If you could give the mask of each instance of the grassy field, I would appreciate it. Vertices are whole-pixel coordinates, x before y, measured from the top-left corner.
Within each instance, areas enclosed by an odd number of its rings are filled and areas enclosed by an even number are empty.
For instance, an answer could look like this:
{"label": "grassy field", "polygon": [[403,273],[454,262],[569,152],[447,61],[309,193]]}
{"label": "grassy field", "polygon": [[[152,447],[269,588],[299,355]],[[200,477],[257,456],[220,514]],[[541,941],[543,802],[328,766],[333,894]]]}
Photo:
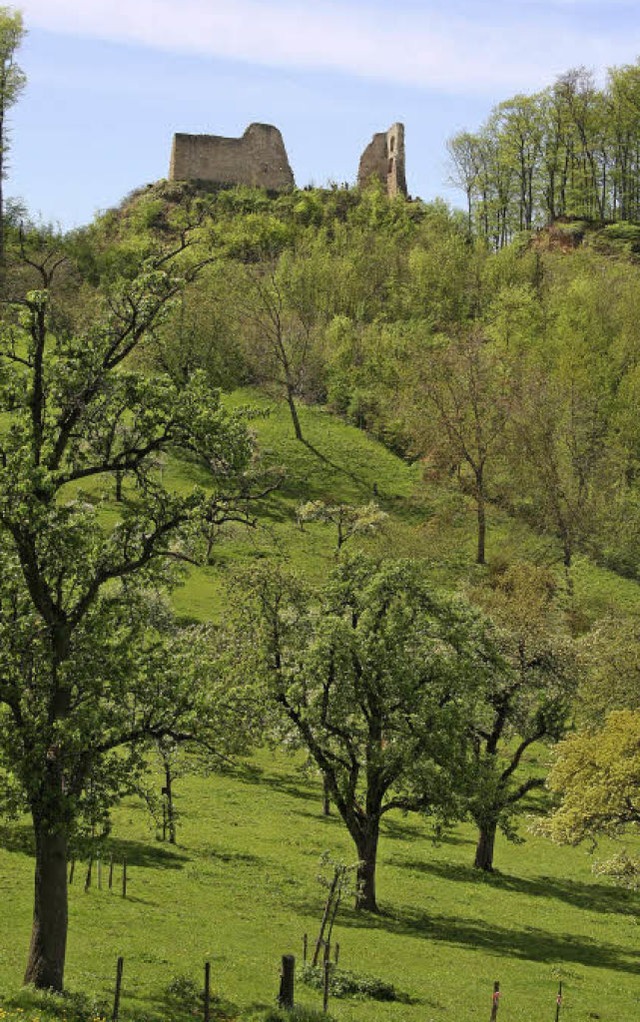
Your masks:
{"label": "grassy field", "polygon": [[[439,845],[431,843],[425,821],[397,816],[386,822],[380,847],[379,890],[383,917],[357,916],[348,905],[339,914],[336,931],[343,967],[392,982],[410,1003],[332,1000],[331,1013],[344,1022],[411,1022],[489,1019],[492,983],[498,979],[504,991],[499,1017],[517,1022],[554,1019],[557,981],[564,980],[566,1019],[635,1022],[640,1014],[640,957],[638,897],[594,878],[585,851],[559,848],[529,834],[524,845],[497,844],[497,876],[484,879],[471,868],[474,833],[462,826]],[[108,1000],[119,953],[125,957],[124,1015],[138,1019],[171,1018],[161,995],[172,978],[185,975],[199,982],[205,958],[211,961],[215,992],[244,1012],[274,1003],[281,953],[301,954],[303,934],[316,935],[324,896],[317,879],[321,852],[351,862],[355,856],[340,821],[322,816],[319,784],[282,755],[262,753],[249,774],[183,778],[178,784],[180,818],[177,848],[158,841],[146,811],[133,801],[117,810],[111,847],[118,859],[127,854],[128,898],[120,897],[118,868],[116,890],[83,890],[86,867],[77,866],[72,888],[67,981],[70,989],[91,991]],[[28,827],[17,826],[1,831],[0,864],[3,926],[0,930],[0,988],[6,1009],[20,982],[28,945],[33,862]],[[318,1008],[320,994],[300,985],[299,1001]]]}
{"label": "grassy field", "polygon": [[[269,415],[252,421],[264,465],[285,468],[283,485],[263,502],[257,517],[256,529],[228,525],[217,546],[214,566],[191,571],[184,586],[173,595],[178,612],[200,620],[217,617],[226,576],[243,563],[266,557],[279,557],[309,575],[320,577],[335,560],[336,529],[324,524],[307,524],[303,533],[296,524],[296,509],[301,503],[315,499],[359,505],[376,500],[389,517],[380,535],[369,540],[357,539],[359,545],[388,557],[418,557],[428,562],[434,582],[454,588],[483,575],[487,569],[474,566],[476,536],[474,504],[456,491],[425,481],[421,464],[408,465],[357,428],[347,425],[321,408],[299,407],[306,444],[296,441],[286,405],[254,391],[240,391],[226,399],[229,406],[251,406]],[[614,610],[640,614],[640,586],[578,556],[574,563],[575,602],[587,622]],[[554,537],[540,536],[496,507],[488,515],[487,561],[491,562],[528,558],[560,568],[560,548]],[[204,474],[176,462],[168,467],[168,475],[177,487],[207,483]]]}
{"label": "grassy field", "polygon": [[[355,855],[340,821],[321,816],[318,778],[304,775],[288,757],[262,752],[247,769],[223,776],[185,777],[177,783],[181,818],[176,849],[158,841],[145,808],[131,801],[116,811],[111,848],[119,861],[125,854],[129,865],[129,898],[94,887],[85,895],[80,865],[72,888],[67,981],[70,989],[110,999],[117,955],[125,955],[123,1015],[137,1020],[178,1018],[179,1012],[162,998],[173,977],[188,976],[199,983],[205,958],[211,961],[215,990],[224,1000],[226,1017],[246,1016],[275,1001],[280,954],[301,952],[303,933],[316,934],[324,898],[317,876],[322,851],[351,863]],[[497,875],[486,879],[471,868],[475,835],[462,826],[437,846],[430,840],[426,821],[392,815],[383,828],[378,883],[383,917],[358,916],[346,905],[336,925],[343,967],[394,982],[405,1003],[333,999],[330,1011],[342,1022],[469,1022],[490,1017],[492,982],[499,979],[503,992],[499,1017],[504,1022],[553,1022],[558,981],[566,985],[562,1019],[636,1022],[640,1015],[639,897],[594,877],[585,850],[560,848],[528,834],[525,845],[497,844]],[[300,409],[306,444],[294,440],[286,408],[259,395],[243,392],[229,401],[273,408],[271,415],[254,423],[265,462],[287,467],[284,486],[265,501],[255,530],[230,527],[218,543],[214,567],[193,569],[175,596],[176,607],[185,618],[218,618],[225,580],[239,563],[276,555],[318,578],[334,560],[336,536],[328,525],[296,525],[296,506],[313,498],[362,504],[376,497],[390,517],[381,535],[365,544],[383,554],[425,558],[436,582],[457,587],[487,570],[473,567],[474,511],[459,495],[424,483],[420,465],[408,466],[357,430],[316,409]],[[26,823],[0,827],[0,1021],[48,1019],[50,1014],[18,992],[26,958],[30,927],[33,863],[30,831]],[[639,611],[639,587],[578,558],[575,574],[576,601],[586,621],[611,611]],[[554,540],[538,536],[497,510],[490,515],[488,561],[526,556],[554,560]],[[186,465],[166,467],[177,487],[202,478]],[[319,1008],[320,993],[300,986],[299,1000]]]}

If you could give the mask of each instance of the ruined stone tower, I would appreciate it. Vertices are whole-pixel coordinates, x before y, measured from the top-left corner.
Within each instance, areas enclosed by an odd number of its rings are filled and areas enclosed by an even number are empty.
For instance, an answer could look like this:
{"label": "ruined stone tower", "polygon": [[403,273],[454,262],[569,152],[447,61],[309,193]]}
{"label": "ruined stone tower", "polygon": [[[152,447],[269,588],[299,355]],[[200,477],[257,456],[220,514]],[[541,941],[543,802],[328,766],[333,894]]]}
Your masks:
{"label": "ruined stone tower", "polygon": [[388,131],[375,134],[367,147],[364,151],[360,160],[358,175],[358,186],[363,187],[373,178],[382,182],[386,187],[388,196],[393,197],[399,194],[407,197],[407,191],[405,169],[405,156],[404,125],[396,122]]}
{"label": "ruined stone tower", "polygon": [[250,186],[259,186],[272,191],[284,191],[294,187],[294,179],[280,130],[271,125],[254,123],[248,126],[241,138],[227,138],[223,136],[179,134],[174,135],[169,174],[169,180],[195,180],[224,185],[244,184]]}

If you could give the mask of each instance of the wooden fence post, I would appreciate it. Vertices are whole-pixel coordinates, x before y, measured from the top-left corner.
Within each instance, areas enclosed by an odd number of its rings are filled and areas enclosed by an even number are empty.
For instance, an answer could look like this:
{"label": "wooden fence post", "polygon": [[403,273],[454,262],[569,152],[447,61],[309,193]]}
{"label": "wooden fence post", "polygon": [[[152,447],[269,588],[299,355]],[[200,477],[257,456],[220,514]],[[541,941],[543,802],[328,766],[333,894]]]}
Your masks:
{"label": "wooden fence post", "polygon": [[555,1022],[559,1022],[561,1010],[563,1002],[563,984],[560,980],[558,992],[556,1000],[556,1009]]}
{"label": "wooden fence post", "polygon": [[205,964],[204,997],[204,1022],[210,1022],[210,963],[208,960]]}
{"label": "wooden fence post", "polygon": [[304,932],[303,939],[303,964],[307,964],[308,948],[308,934]]}
{"label": "wooden fence post", "polygon": [[323,1012],[327,1014],[328,1008],[329,995],[330,975],[331,966],[330,955],[330,943],[327,941],[324,948],[323,971]]}
{"label": "wooden fence post", "polygon": [[110,855],[108,884],[109,890],[111,890],[113,885],[113,875],[114,861],[113,854]]}
{"label": "wooden fence post", "polygon": [[127,893],[127,861],[124,857],[123,863],[122,886],[122,897],[126,899]]}
{"label": "wooden fence post", "polygon": [[113,1011],[112,1018],[112,1022],[118,1022],[120,999],[124,961],[123,957],[118,957],[117,963],[116,980]]}
{"label": "wooden fence post", "polygon": [[69,875],[69,881],[68,879],[69,885],[73,883],[75,868],[75,859],[74,857],[71,861]]}
{"label": "wooden fence post", "polygon": [[494,1022],[497,1018],[501,994],[500,991],[500,985],[497,980],[494,984],[490,1022]]}
{"label": "wooden fence post", "polygon": [[280,983],[280,989],[278,997],[278,1003],[280,1007],[289,1009],[294,1007],[294,987],[295,965],[295,955],[282,955],[282,961]]}

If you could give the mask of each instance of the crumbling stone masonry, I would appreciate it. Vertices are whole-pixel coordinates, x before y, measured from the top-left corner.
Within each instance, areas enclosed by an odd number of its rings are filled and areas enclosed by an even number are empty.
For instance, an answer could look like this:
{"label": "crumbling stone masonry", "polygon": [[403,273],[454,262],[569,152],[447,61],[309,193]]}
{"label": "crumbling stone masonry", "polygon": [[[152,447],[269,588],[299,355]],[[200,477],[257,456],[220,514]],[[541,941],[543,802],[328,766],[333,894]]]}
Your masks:
{"label": "crumbling stone masonry", "polygon": [[375,134],[360,158],[358,177],[358,187],[364,187],[373,178],[381,181],[386,186],[388,197],[399,195],[407,196],[405,165],[404,125],[396,122],[388,131]]}
{"label": "crumbling stone masonry", "polygon": [[175,134],[173,140],[169,176],[170,180],[194,180],[226,185],[244,184],[250,186],[259,186],[271,191],[284,191],[294,187],[294,179],[280,130],[271,125],[254,123],[248,126],[241,138],[230,138],[208,135]]}

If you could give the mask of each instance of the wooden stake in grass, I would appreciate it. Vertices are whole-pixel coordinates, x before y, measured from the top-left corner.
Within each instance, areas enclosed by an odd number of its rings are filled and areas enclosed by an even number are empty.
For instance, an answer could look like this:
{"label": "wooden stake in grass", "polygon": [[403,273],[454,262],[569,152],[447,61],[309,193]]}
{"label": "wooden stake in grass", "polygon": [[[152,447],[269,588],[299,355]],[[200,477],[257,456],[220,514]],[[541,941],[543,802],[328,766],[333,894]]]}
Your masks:
{"label": "wooden stake in grass", "polygon": [[280,989],[278,997],[278,1003],[280,1007],[290,1009],[294,1007],[294,986],[295,964],[295,956],[291,955],[282,955],[282,961],[280,983]]}
{"label": "wooden stake in grass", "polygon": [[127,893],[127,861],[124,857],[123,863],[122,886],[122,897],[126,899]]}
{"label": "wooden stake in grass", "polygon": [[334,961],[335,965],[337,966],[339,961],[340,951],[340,946],[339,942],[336,942],[335,946]]}
{"label": "wooden stake in grass", "polygon": [[500,985],[497,980],[494,984],[490,1022],[494,1022],[497,1018],[501,994],[500,991]]}
{"label": "wooden stake in grass", "polygon": [[204,993],[204,1022],[210,1022],[210,964],[207,960],[205,964]]}
{"label": "wooden stake in grass", "polygon": [[306,966],[307,961],[308,949],[308,937],[307,933],[304,933],[303,938],[303,962]]}
{"label": "wooden stake in grass", "polygon": [[86,894],[91,886],[92,876],[92,871],[93,859],[91,856],[89,860],[88,866],[84,889]]}
{"label": "wooden stake in grass", "polygon": [[325,929],[329,920],[330,914],[334,905],[334,901],[339,882],[341,878],[341,874],[338,867],[336,867],[331,883],[324,909],[319,932],[315,947],[312,964],[314,968],[318,965],[318,961],[323,941]]}
{"label": "wooden stake in grass", "polygon": [[328,1010],[329,992],[331,963],[330,958],[330,942],[325,942],[323,966],[323,1012],[327,1014]]}
{"label": "wooden stake in grass", "polygon": [[556,1007],[555,1022],[559,1022],[562,1007],[563,1003],[563,984],[560,980],[558,992],[556,1000]]}
{"label": "wooden stake in grass", "polygon": [[112,1022],[117,1022],[118,1018],[119,1010],[124,961],[123,957],[118,957],[117,963],[116,980],[113,1011],[112,1018]]}
{"label": "wooden stake in grass", "polygon": [[70,886],[73,882],[75,869],[75,857],[71,862],[70,867],[68,884],[69,882]]}
{"label": "wooden stake in grass", "polygon": [[114,861],[113,854],[110,855],[109,869],[108,884],[109,890],[111,890],[113,885],[113,875]]}

